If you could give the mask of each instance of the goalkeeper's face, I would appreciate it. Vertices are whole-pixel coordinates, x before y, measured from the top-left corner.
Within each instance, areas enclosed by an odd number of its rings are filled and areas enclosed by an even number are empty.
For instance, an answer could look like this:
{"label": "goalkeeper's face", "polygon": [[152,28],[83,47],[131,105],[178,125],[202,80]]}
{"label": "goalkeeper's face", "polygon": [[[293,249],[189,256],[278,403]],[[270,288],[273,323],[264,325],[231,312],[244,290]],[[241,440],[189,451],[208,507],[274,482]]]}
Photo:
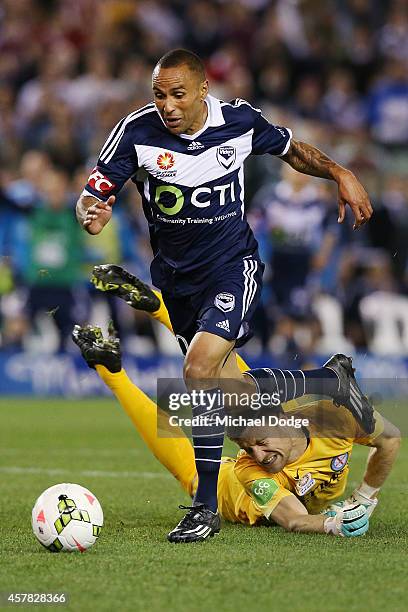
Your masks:
{"label": "goalkeeper's face", "polygon": [[207,117],[207,107],[204,101],[208,91],[208,84],[206,80],[202,81],[200,75],[192,70],[185,64],[170,68],[155,67],[152,79],[155,104],[168,130],[174,134],[194,134],[203,127]]}
{"label": "goalkeeper's face", "polygon": [[250,455],[262,468],[271,473],[276,473],[282,470],[286,464],[290,462],[290,455],[293,448],[293,438],[288,436],[288,432],[283,429],[280,432],[276,431],[276,437],[270,437],[270,427],[268,430],[262,431],[262,429],[251,430],[247,429],[239,439],[235,439],[236,443]]}

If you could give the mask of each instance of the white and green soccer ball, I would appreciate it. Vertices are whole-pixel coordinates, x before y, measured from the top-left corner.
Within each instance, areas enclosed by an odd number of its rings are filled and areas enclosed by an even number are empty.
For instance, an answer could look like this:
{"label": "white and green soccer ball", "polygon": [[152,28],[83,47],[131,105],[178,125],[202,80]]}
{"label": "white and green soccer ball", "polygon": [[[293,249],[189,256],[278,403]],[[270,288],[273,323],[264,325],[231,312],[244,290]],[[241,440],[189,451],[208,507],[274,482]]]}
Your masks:
{"label": "white and green soccer ball", "polygon": [[46,489],[38,498],[32,511],[32,527],[35,535],[41,544],[51,552],[71,552],[78,551],[83,552],[91,547],[97,540],[103,525],[103,513],[100,503],[94,494],[81,485],[69,483],[61,483]]}

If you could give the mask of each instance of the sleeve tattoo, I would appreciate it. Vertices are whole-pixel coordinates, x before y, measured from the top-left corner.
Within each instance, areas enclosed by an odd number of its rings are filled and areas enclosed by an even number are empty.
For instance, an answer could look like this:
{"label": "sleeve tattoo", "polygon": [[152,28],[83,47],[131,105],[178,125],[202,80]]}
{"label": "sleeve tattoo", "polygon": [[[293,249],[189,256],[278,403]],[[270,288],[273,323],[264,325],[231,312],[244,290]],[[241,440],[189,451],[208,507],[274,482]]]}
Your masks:
{"label": "sleeve tattoo", "polygon": [[300,141],[292,140],[289,150],[282,158],[285,161],[293,168],[301,173],[322,178],[336,180],[336,170],[343,169],[339,165],[320,150],[306,143]]}

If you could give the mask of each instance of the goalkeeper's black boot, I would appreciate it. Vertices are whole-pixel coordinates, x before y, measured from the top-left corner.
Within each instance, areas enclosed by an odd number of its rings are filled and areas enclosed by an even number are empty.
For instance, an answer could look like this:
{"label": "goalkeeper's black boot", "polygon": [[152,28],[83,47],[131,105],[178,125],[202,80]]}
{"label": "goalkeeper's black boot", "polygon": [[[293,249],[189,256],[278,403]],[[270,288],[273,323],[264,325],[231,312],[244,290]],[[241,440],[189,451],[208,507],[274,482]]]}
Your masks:
{"label": "goalkeeper's black boot", "polygon": [[375,424],[373,412],[373,408],[368,399],[361,391],[354,375],[355,370],[352,365],[352,358],[341,354],[336,354],[329,359],[323,366],[332,370],[337,376],[339,380],[339,389],[337,393],[333,398],[335,404],[344,406],[350,411],[366,432],[370,434],[374,431]]}
{"label": "goalkeeper's black boot", "polygon": [[94,267],[91,281],[97,289],[119,297],[126,301],[127,304],[136,309],[149,312],[153,312],[159,309],[160,305],[160,301],[151,288],[136,277],[119,266],[114,264],[102,264]]}
{"label": "goalkeeper's black boot", "polygon": [[81,351],[83,357],[90,368],[94,368],[98,364],[106,367],[110,372],[115,373],[120,372],[121,368],[121,353],[119,340],[112,335],[108,339],[104,339],[100,328],[95,326],[88,326],[82,327],[75,325],[72,334],[73,341],[77,344]]}
{"label": "goalkeeper's black boot", "polygon": [[210,538],[219,533],[220,529],[220,518],[218,512],[213,513],[206,505],[203,504],[190,507],[181,505],[178,508],[188,510],[185,516],[172,531],[168,534],[167,539],[173,543],[187,543],[200,542]]}

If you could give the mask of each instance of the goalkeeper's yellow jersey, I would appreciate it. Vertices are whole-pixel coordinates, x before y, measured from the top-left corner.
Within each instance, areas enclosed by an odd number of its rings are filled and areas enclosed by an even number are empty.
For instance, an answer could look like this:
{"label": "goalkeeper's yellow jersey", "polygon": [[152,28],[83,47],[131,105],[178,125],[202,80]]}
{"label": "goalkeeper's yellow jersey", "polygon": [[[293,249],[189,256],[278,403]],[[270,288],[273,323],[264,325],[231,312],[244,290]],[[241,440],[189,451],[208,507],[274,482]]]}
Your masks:
{"label": "goalkeeper's yellow jersey", "polygon": [[[376,427],[371,435],[364,434],[358,427],[350,413],[342,408],[343,431],[350,437],[319,437],[318,427],[312,425],[308,427],[309,441],[305,452],[295,461],[285,466],[283,470],[275,474],[268,472],[255,462],[253,458],[241,449],[236,458],[224,457],[221,467],[218,485],[218,501],[220,514],[228,521],[237,523],[254,524],[265,522],[278,504],[284,497],[293,494],[304,504],[310,514],[317,514],[344,493],[349,471],[349,461],[354,443],[370,446],[384,428],[384,423],[380,414],[375,412]],[[331,401],[321,401],[313,406],[309,405],[307,410],[323,409],[325,416],[331,412],[338,417],[339,409],[334,407]],[[306,414],[302,409],[302,415]]]}

